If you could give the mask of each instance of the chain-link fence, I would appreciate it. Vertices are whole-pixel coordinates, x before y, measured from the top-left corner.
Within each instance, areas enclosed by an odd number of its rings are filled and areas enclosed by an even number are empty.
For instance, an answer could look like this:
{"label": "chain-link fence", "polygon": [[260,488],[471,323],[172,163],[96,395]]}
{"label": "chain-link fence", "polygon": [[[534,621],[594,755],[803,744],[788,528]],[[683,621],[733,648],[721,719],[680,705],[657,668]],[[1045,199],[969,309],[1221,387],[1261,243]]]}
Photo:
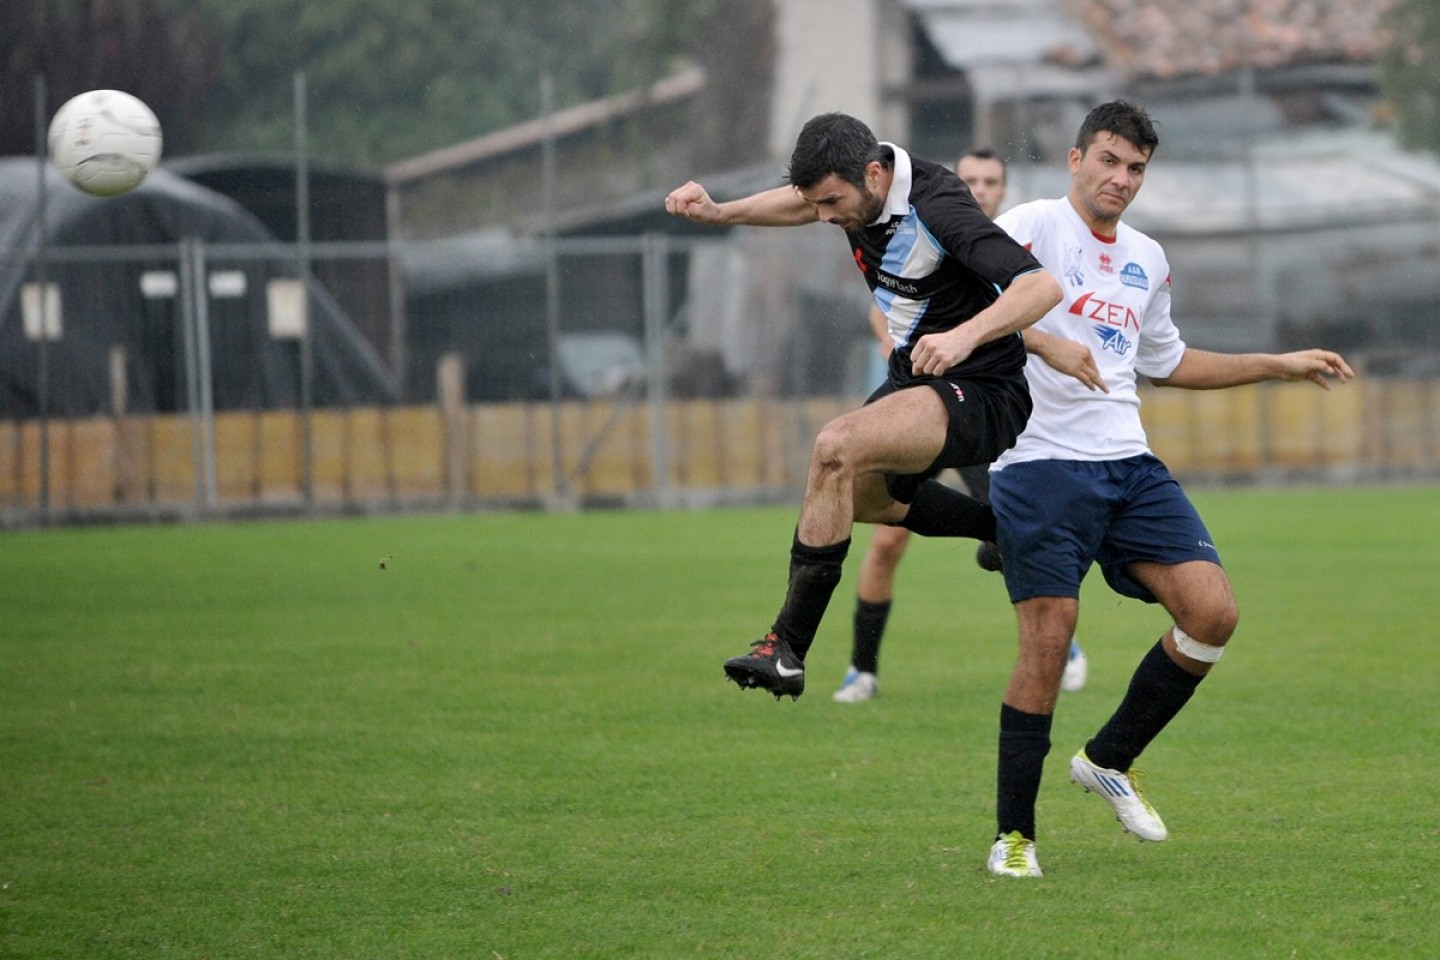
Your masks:
{"label": "chain-link fence", "polygon": [[[661,235],[401,244],[178,243],[0,250],[8,297],[0,314],[0,514],[9,525],[94,518],[610,504],[668,506],[792,499],[803,485],[810,441],[824,421],[857,403],[871,385],[874,344],[865,322],[867,297],[831,230],[748,231],[698,238]],[[1440,386],[1432,376],[1381,372],[1329,393],[1303,385],[1265,385],[1216,393],[1147,391],[1144,415],[1156,448],[1183,475],[1224,480],[1433,478],[1440,463]],[[401,282],[392,330],[361,332],[322,277],[333,283]]]}

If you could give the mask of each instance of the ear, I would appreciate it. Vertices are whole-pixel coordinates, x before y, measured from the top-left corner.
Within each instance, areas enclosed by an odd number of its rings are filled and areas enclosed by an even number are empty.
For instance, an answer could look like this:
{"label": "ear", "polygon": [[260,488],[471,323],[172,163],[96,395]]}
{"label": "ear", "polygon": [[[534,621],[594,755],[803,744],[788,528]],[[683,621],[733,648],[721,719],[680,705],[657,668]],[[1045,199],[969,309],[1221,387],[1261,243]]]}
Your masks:
{"label": "ear", "polygon": [[1068,152],[1067,158],[1069,171],[1072,175],[1076,173],[1083,158],[1083,153],[1079,148],[1071,147]]}

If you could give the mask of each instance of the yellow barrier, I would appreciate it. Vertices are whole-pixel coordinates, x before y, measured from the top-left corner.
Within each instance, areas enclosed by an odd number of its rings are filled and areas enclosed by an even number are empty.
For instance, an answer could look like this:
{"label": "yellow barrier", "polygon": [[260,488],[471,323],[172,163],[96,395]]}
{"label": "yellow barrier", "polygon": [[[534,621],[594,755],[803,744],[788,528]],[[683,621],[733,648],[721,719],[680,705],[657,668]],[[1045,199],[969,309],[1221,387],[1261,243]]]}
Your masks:
{"label": "yellow barrier", "polygon": [[[317,410],[311,418],[313,503],[362,507],[408,504],[534,502],[555,493],[557,460],[568,492],[581,500],[643,498],[656,492],[649,405],[575,401],[558,409],[559,449],[555,448],[556,412],[547,404],[456,405],[448,421],[440,406]],[[1440,382],[1406,380],[1362,380],[1324,393],[1308,384],[1270,384],[1212,392],[1145,389],[1143,414],[1154,450],[1180,475],[1241,479],[1280,474],[1338,474],[1342,476],[1440,476]],[[669,488],[674,491],[727,491],[740,500],[747,491],[799,490],[803,485],[810,444],[819,426],[856,402],[841,398],[777,400],[741,399],[674,401],[665,411]],[[183,414],[49,421],[49,503],[54,511],[81,512],[147,508],[191,509],[204,493],[195,473],[197,444],[191,419]],[[223,509],[304,504],[305,432],[302,417],[294,411],[224,412],[214,418],[216,508]],[[36,422],[0,421],[0,511],[24,514],[41,505],[40,428]]]}

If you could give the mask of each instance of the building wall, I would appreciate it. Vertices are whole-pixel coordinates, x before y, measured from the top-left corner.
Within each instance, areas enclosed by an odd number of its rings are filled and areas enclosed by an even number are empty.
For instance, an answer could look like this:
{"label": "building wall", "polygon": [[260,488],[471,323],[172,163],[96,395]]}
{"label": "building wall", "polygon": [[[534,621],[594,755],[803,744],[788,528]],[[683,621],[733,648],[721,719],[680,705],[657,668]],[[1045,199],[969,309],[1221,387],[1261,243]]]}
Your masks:
{"label": "building wall", "polygon": [[894,0],[776,0],[776,53],[769,142],[771,155],[787,159],[801,125],[813,115],[834,111],[849,113],[867,122],[881,139],[906,141],[909,133],[909,112],[906,103],[885,96],[887,88],[905,83],[911,75],[910,19],[902,5]]}

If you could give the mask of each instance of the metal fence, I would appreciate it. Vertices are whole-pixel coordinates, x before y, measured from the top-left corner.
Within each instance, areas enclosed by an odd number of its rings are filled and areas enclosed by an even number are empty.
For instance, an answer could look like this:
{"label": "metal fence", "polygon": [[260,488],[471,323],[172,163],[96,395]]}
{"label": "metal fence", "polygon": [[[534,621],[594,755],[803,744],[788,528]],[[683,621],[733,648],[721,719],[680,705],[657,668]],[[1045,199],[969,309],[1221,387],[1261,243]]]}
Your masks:
{"label": "metal fence", "polygon": [[[485,251],[430,244],[173,244],[0,251],[0,269],[11,270],[15,295],[0,317],[0,360],[9,383],[0,414],[0,523],[10,526],[118,518],[227,516],[526,506],[560,508],[605,504],[667,507],[792,499],[803,485],[810,441],[824,421],[857,403],[868,388],[873,344],[864,320],[865,291],[835,252],[836,237],[794,240],[774,231],[740,242],[655,235],[507,243],[504,263]],[[1211,394],[1147,390],[1145,416],[1155,447],[1182,476],[1226,481],[1431,479],[1440,474],[1440,386],[1430,378],[1365,377],[1339,391],[1271,384]],[[320,277],[335,262],[407,282],[383,337],[357,333]]]}

